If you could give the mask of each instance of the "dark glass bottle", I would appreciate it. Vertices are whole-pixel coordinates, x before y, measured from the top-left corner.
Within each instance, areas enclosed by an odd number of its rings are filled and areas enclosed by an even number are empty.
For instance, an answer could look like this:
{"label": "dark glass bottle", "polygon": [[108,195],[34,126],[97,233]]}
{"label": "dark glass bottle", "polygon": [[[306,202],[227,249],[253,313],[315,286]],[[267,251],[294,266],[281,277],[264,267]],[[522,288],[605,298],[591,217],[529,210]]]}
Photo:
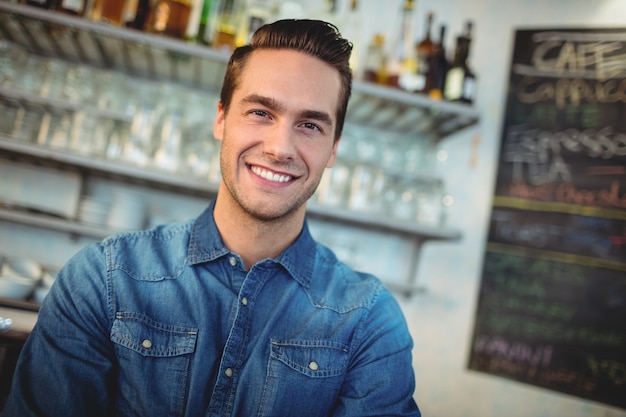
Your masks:
{"label": "dark glass bottle", "polygon": [[138,0],[134,19],[131,21],[126,23],[126,26],[132,28],[139,30],[143,30],[147,20],[149,12],[150,4],[150,0]]}
{"label": "dark glass bottle", "polygon": [[202,6],[200,17],[200,22],[197,36],[196,37],[196,41],[202,44],[209,45],[211,41],[210,37],[211,33],[210,26],[210,20],[212,5],[212,0],[204,0]]}
{"label": "dark glass bottle", "polygon": [[384,49],[385,37],[381,34],[375,34],[367,49],[364,66],[363,79],[366,81],[374,83],[381,83],[385,82],[385,67],[386,63]]}
{"label": "dark glass bottle", "polygon": [[416,46],[417,66],[417,75],[421,85],[417,91],[423,93],[428,93],[432,87],[432,71],[431,64],[436,51],[436,45],[431,36],[433,17],[433,13],[429,12],[427,16],[425,33],[424,36]]}
{"label": "dark glass bottle", "polygon": [[393,87],[399,87],[406,90],[415,91],[416,86],[414,82],[415,66],[415,51],[413,43],[413,23],[414,0],[405,0],[404,4],[401,10],[400,21],[400,26],[397,39],[394,48],[394,52],[389,55],[386,64],[386,84]]}
{"label": "dark glass bottle", "polygon": [[457,38],[456,48],[454,58],[447,73],[444,92],[444,97],[446,100],[470,103],[474,102],[476,91],[476,77],[474,73],[468,65],[468,60],[471,42],[471,38],[472,22],[468,22],[466,26],[466,32]]}
{"label": "dark glass bottle", "polygon": [[25,3],[26,4],[30,6],[38,7],[40,8],[49,9],[53,8],[54,4],[54,0],[26,0]]}
{"label": "dark glass bottle", "polygon": [[440,32],[439,41],[436,45],[431,64],[431,72],[430,72],[432,79],[430,82],[431,88],[428,95],[433,99],[442,99],[445,87],[445,83],[449,65],[445,45],[446,25],[440,25]]}

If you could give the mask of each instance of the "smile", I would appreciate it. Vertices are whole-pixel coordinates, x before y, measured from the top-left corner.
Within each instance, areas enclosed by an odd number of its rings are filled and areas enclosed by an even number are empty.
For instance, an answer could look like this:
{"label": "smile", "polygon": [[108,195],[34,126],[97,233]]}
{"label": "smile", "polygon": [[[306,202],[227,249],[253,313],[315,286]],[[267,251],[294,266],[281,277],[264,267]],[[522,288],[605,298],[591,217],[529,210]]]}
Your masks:
{"label": "smile", "polygon": [[273,182],[284,183],[290,181],[293,177],[288,175],[284,175],[273,172],[256,166],[251,166],[250,168],[252,172],[261,177],[265,179]]}

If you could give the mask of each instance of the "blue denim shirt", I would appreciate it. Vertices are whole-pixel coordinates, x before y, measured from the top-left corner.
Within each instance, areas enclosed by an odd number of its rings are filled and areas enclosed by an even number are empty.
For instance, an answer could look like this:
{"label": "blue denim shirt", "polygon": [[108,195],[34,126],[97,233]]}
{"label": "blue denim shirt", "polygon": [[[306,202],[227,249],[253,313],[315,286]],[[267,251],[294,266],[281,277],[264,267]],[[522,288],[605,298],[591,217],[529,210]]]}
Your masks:
{"label": "blue denim shirt", "polygon": [[246,272],[241,257],[225,248],[213,219],[213,203],[194,221],[157,227],[147,231],[120,234],[84,248],[67,263],[42,306],[37,323],[23,349],[3,417],[54,416],[64,417],[145,416],[420,416],[413,398],[412,341],[399,305],[376,277],[356,272],[339,262],[331,251],[313,240],[306,225],[297,241],[276,258],[263,260]]}

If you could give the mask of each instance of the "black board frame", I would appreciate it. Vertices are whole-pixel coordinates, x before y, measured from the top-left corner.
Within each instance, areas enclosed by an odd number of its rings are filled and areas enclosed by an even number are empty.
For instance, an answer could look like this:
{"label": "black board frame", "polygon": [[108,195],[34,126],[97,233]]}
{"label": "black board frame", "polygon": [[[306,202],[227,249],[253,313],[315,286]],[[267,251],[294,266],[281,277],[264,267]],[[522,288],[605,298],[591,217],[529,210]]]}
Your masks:
{"label": "black board frame", "polygon": [[626,409],[626,28],[528,28],[515,30],[514,43],[490,222],[467,367],[471,370],[490,374],[617,407]]}

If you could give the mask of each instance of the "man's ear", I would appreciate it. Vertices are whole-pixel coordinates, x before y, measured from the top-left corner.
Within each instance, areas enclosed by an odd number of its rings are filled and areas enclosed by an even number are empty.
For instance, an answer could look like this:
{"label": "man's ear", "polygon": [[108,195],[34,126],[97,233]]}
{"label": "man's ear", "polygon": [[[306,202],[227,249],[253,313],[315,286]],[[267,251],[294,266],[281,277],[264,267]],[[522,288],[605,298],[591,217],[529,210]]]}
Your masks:
{"label": "man's ear", "polygon": [[215,138],[220,141],[223,139],[224,126],[224,122],[225,118],[224,108],[221,102],[218,102],[217,107],[217,113],[214,120],[213,133]]}

